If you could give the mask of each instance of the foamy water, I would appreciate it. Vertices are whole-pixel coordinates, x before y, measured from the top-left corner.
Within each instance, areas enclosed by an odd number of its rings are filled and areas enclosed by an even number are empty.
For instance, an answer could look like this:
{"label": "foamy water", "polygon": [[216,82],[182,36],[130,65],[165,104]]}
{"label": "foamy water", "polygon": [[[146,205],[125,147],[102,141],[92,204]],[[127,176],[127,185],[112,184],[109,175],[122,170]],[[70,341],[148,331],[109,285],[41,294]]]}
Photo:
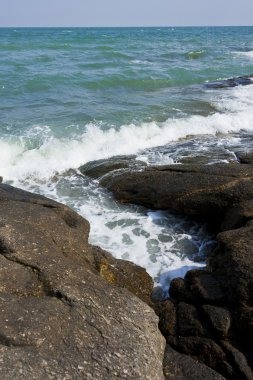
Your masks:
{"label": "foamy water", "polygon": [[[245,87],[239,87],[232,89],[221,95],[214,94],[213,104],[220,111],[208,116],[193,116],[177,119],[169,119],[162,123],[152,122],[148,123],[124,125],[117,129],[113,128],[102,130],[100,126],[95,124],[90,124],[83,127],[83,134],[69,138],[54,138],[50,126],[38,126],[30,129],[31,134],[17,138],[2,138],[0,142],[1,155],[0,172],[6,181],[20,181],[27,179],[45,181],[49,180],[57,173],[62,173],[69,169],[75,169],[87,162],[116,155],[138,154],[145,149],[164,145],[191,136],[226,134],[243,130],[253,131],[253,102],[252,85]],[[34,128],[36,131],[35,138],[41,137],[41,144],[33,149],[28,149],[34,136]],[[167,163],[173,163],[172,159],[168,159]],[[159,156],[157,160],[159,165]]]}
{"label": "foamy water", "polygon": [[[99,187],[97,182],[79,175],[78,173],[64,174],[70,169],[75,169],[86,162],[121,154],[137,154],[138,158],[149,164],[172,164],[177,157],[180,163],[179,142],[185,145],[183,150],[186,154],[188,141],[195,141],[195,147],[189,146],[188,154],[193,156],[205,152],[211,151],[215,144],[217,149],[225,144],[228,151],[231,147],[230,159],[233,160],[233,146],[239,147],[241,143],[240,135],[231,137],[230,133],[238,132],[243,129],[253,131],[253,104],[252,86],[236,88],[226,92],[215,94],[213,101],[219,112],[206,116],[194,116],[178,119],[169,119],[162,123],[152,122],[139,125],[124,125],[117,129],[102,130],[99,126],[92,124],[85,126],[80,138],[54,138],[50,126],[38,126],[27,131],[24,137],[0,140],[1,156],[0,172],[4,179],[18,186],[40,192],[68,204],[90,221],[91,226],[90,239],[91,243],[98,245],[111,252],[115,257],[127,259],[146,268],[149,274],[166,290],[172,277],[183,276],[188,269],[204,266],[204,257],[213,244],[205,229],[194,222],[186,221],[182,217],[164,212],[155,212],[134,206],[125,206],[117,204],[111,195]],[[38,147],[28,149],[34,137],[41,142]],[[167,151],[163,151],[166,145]]]}
{"label": "foamy water", "polygon": [[253,59],[253,51],[249,51],[245,52],[237,52],[235,53],[246,57],[250,59]]}
{"label": "foamy water", "polygon": [[[138,29],[54,29],[16,29],[14,38],[12,29],[0,30],[0,41],[3,52],[0,58],[0,174],[6,182],[28,190],[39,192],[68,205],[88,219],[91,225],[90,242],[100,246],[119,258],[130,260],[146,268],[155,280],[166,290],[172,277],[183,276],[189,268],[205,266],[205,257],[212,249],[214,243],[204,227],[179,215],[168,212],[154,211],[136,206],[118,204],[106,190],[99,187],[98,181],[81,175],[77,168],[90,161],[120,155],[134,155],[148,165],[179,164],[188,160],[209,164],[236,161],[236,151],[252,149],[253,129],[253,86],[219,89],[207,89],[204,84],[209,81],[253,73],[252,53],[253,47],[249,28],[168,28]],[[238,52],[242,45],[246,52]]]}

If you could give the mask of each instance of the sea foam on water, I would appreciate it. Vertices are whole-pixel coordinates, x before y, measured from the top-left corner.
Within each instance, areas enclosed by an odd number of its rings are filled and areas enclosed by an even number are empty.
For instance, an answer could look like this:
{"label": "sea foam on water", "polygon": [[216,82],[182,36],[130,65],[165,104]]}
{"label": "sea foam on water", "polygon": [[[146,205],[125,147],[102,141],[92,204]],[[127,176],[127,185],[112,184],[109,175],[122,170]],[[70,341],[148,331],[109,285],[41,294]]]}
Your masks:
{"label": "sea foam on water", "polygon": [[38,129],[36,137],[39,146],[29,149],[30,142],[34,137],[32,128],[31,135],[13,138],[1,138],[1,154],[0,171],[5,180],[17,183],[29,178],[35,181],[48,181],[57,173],[62,173],[70,169],[75,169],[87,162],[103,158],[107,158],[117,155],[137,154],[145,149],[165,145],[170,142],[193,136],[225,134],[242,130],[253,131],[253,99],[252,86],[235,88],[224,94],[219,93],[214,102],[219,111],[207,116],[194,115],[185,118],[171,119],[159,123],[154,121],[148,123],[124,125],[117,129],[113,128],[103,130],[100,125],[92,124],[86,125],[80,135],[70,138],[57,138],[50,134],[50,126],[46,127],[46,135],[43,128]]}
{"label": "sea foam on water", "polygon": [[138,206],[118,204],[107,191],[99,187],[98,181],[83,176],[77,168],[90,161],[109,158],[113,156],[134,154],[148,165],[182,163],[184,158],[195,162],[204,157],[205,164],[237,160],[234,152],[252,147],[253,121],[253,86],[219,89],[206,88],[205,83],[252,73],[252,53],[253,49],[251,33],[245,32],[245,28],[185,28],[105,29],[67,29],[18,29],[13,39],[13,29],[2,30],[0,36],[1,49],[0,66],[1,127],[0,132],[0,174],[6,182],[28,190],[39,192],[67,204],[89,220],[91,225],[90,242],[99,245],[111,252],[117,257],[127,259],[145,267],[157,282],[167,289],[170,279],[178,275],[182,276],[190,268],[204,266],[204,256],[213,243],[203,226],[172,213],[148,210]]}

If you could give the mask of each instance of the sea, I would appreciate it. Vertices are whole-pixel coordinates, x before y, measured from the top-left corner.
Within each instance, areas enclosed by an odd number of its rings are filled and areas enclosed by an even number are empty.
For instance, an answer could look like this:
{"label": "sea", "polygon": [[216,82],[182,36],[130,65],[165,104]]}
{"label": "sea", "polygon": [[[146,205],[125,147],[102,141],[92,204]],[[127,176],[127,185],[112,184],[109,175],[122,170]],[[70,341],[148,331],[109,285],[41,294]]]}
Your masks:
{"label": "sea", "polygon": [[97,245],[112,253],[116,257],[131,261],[145,268],[157,284],[167,289],[172,278],[184,275],[187,270],[204,266],[206,259],[215,246],[215,241],[206,226],[169,210],[165,211],[153,210],[134,205],[123,205],[115,201],[113,195],[99,185],[99,181],[81,174],[78,168],[85,163],[118,155],[133,155],[147,165],[181,164],[187,162],[214,165],[220,162],[230,163],[237,160],[237,153],[253,149],[253,85],[223,86],[209,86],[213,82],[226,83],[226,79],[253,74],[253,27],[172,27],[134,28],[0,28],[0,173],[4,182],[30,191],[39,193],[70,206],[90,222],[90,243]]}

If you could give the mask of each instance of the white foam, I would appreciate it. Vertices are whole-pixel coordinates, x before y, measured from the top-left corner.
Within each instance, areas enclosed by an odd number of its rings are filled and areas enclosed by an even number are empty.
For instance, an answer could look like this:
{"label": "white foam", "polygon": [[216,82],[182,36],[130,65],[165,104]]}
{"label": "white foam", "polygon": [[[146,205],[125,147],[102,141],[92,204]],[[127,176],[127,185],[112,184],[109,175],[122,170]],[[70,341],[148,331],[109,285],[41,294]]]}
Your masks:
{"label": "white foam", "polygon": [[[61,173],[71,168],[77,168],[86,162],[116,155],[136,154],[144,149],[158,146],[162,146],[171,141],[176,141],[189,135],[222,134],[238,131],[242,129],[253,130],[253,97],[252,86],[232,89],[215,98],[214,103],[221,111],[208,116],[194,116],[178,119],[169,119],[163,123],[151,122],[138,125],[133,124],[123,125],[118,129],[102,130],[100,125],[88,124],[80,136],[69,138],[57,138],[53,137],[48,126],[34,128],[31,132],[32,139],[36,134],[36,139],[40,141],[40,145],[36,148],[30,149],[31,145],[30,137],[26,136],[15,142],[3,138],[0,140],[1,146],[0,174],[7,180],[19,181],[26,179],[32,180],[47,181],[56,173]],[[41,132],[41,138],[38,137]]]}
{"label": "white foam", "polygon": [[22,144],[18,144],[1,140],[0,141],[0,164],[2,168],[9,167],[10,167],[15,164],[16,161],[19,156],[24,152],[24,147],[23,149]]}
{"label": "white foam", "polygon": [[223,94],[216,97],[213,102],[216,108],[222,112],[233,113],[232,117],[236,113],[240,113],[244,111],[247,112],[245,116],[249,115],[249,120],[252,115],[253,105],[253,95],[252,88],[253,90],[253,85],[246,86],[240,86],[233,88],[227,89],[229,90],[221,93]]}
{"label": "white foam", "polygon": [[245,56],[252,59],[253,57],[253,51],[249,51],[247,52],[236,52],[236,54]]}
{"label": "white foam", "polygon": [[[171,278],[184,275],[186,271],[194,267],[202,267],[204,263],[195,263],[189,254],[184,254],[184,249],[194,251],[196,244],[196,255],[200,249],[201,239],[197,240],[197,236],[205,237],[197,232],[179,232],[174,227],[175,223],[165,220],[165,224],[160,224],[156,221],[165,217],[160,213],[146,213],[134,208],[119,205],[109,198],[108,194],[103,195],[103,191],[95,186],[81,178],[75,187],[75,178],[67,177],[63,180],[68,181],[68,185],[60,183],[63,177],[59,177],[59,183],[49,180],[58,172],[61,173],[71,168],[76,168],[89,161],[121,154],[139,154],[140,158],[145,159],[144,149],[158,146],[162,146],[171,141],[176,141],[189,135],[212,135],[238,131],[244,129],[253,131],[253,86],[240,87],[223,91],[211,91],[214,95],[213,104],[220,111],[208,116],[194,116],[178,119],[169,119],[163,123],[152,122],[148,123],[123,125],[118,129],[112,128],[104,131],[100,125],[88,124],[80,135],[69,138],[57,138],[53,136],[53,130],[48,126],[35,126],[21,138],[1,138],[0,143],[0,175],[21,187],[36,190],[37,185],[45,195],[52,196],[74,208],[90,221],[91,227],[90,239],[91,243],[98,245],[111,252],[115,257],[127,259],[143,267],[166,289]],[[152,157],[153,162],[171,163],[169,155],[154,152]],[[168,241],[164,241],[164,235],[171,237]],[[33,147],[36,141],[37,147]]]}
{"label": "white foam", "polygon": [[130,62],[131,64],[144,65],[153,65],[153,62],[152,62],[145,60],[140,60],[137,59],[133,60]]}
{"label": "white foam", "polygon": [[[90,221],[91,225],[90,236],[90,242],[99,246],[112,253],[114,257],[126,259],[139,265],[145,268],[150,275],[154,278],[157,284],[160,283],[165,291],[168,287],[171,279],[179,275],[183,277],[187,270],[199,267],[203,267],[205,263],[198,263],[193,261],[194,255],[198,255],[202,248],[203,240],[205,236],[205,232],[198,227],[192,232],[196,240],[193,239],[191,235],[184,232],[175,231],[184,221],[178,217],[173,216],[161,211],[150,211],[146,213],[141,212],[137,207],[131,209],[131,206],[119,205],[112,199],[110,204],[104,197],[100,190],[96,195],[96,200],[91,199],[79,207],[79,212]],[[191,260],[184,251],[185,244],[187,249],[187,242],[193,252]]]}

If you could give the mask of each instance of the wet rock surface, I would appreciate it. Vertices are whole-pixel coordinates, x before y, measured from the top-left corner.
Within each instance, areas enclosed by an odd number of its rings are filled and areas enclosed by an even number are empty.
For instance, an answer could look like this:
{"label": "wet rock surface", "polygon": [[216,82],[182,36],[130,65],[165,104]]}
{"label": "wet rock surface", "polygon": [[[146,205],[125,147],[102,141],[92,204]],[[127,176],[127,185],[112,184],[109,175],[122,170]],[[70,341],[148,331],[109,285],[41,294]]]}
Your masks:
{"label": "wet rock surface", "polygon": [[144,161],[136,160],[136,156],[132,155],[133,156],[115,156],[108,159],[104,159],[92,161],[82,165],[79,169],[80,172],[85,175],[92,178],[99,178],[109,173],[117,170],[124,169],[142,168],[146,166],[146,164]]}
{"label": "wet rock surface", "polygon": [[236,152],[237,159],[238,159],[241,164],[251,164],[252,166],[253,162],[253,151],[248,151],[250,152]]}
{"label": "wet rock surface", "polygon": [[219,80],[211,82],[208,82],[204,85],[208,88],[218,88],[235,87],[241,85],[243,86],[253,84],[253,75],[244,75],[246,76],[241,76],[227,79],[223,80]]}
{"label": "wet rock surface", "polygon": [[[222,376],[227,379],[253,379],[253,351],[252,347],[253,321],[253,166],[249,155],[238,163],[209,165],[173,165],[147,168],[141,173],[133,172],[111,175],[101,180],[101,184],[113,192],[119,201],[136,203],[156,209],[175,209],[189,216],[206,220],[217,233],[218,246],[212,253],[204,270],[190,270],[184,278],[174,279],[171,284],[168,300],[157,302],[155,308],[160,320],[159,326],[167,342],[164,369],[166,378],[201,378],[194,374],[194,367],[200,362],[214,371],[210,376]],[[182,360],[175,355],[188,355],[190,360],[194,360],[193,371],[188,373],[186,367],[173,367],[172,361]],[[202,378],[209,376],[207,372]],[[171,351],[171,346],[177,353]],[[202,369],[198,368],[200,375]]]}
{"label": "wet rock surface", "polygon": [[129,263],[114,259],[110,254],[88,244],[89,223],[67,207],[38,195],[29,193],[0,183],[0,306],[1,310],[0,333],[0,378],[5,380],[22,379],[148,379],[163,379],[162,364],[164,349],[164,339],[158,329],[158,321],[153,310],[140,299],[147,300],[153,282],[143,269]]}
{"label": "wet rock surface", "polygon": [[197,217],[201,217],[210,222],[213,221],[220,230],[220,223],[231,206],[245,200],[252,199],[253,193],[252,181],[253,177],[253,165],[225,164],[215,165],[172,165],[157,167],[151,167],[141,172],[132,171],[124,174],[115,174],[107,177],[101,180],[101,184],[113,192],[118,200],[124,203],[135,203],[156,209],[169,209],[174,208],[190,216]]}

